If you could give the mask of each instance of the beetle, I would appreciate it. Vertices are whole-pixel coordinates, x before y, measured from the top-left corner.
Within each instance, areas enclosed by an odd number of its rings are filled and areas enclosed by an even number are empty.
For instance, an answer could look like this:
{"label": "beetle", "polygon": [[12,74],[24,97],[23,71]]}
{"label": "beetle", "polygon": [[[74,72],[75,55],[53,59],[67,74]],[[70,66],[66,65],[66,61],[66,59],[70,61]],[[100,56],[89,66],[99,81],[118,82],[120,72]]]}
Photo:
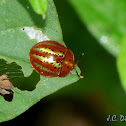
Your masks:
{"label": "beetle", "polygon": [[[60,77],[64,77],[70,74],[71,70],[75,69],[74,56],[73,52],[66,47],[60,43],[56,41],[48,40],[37,43],[33,46],[30,50],[29,56],[30,62],[32,66],[38,73],[47,77],[55,77],[59,76]],[[78,76],[81,78],[83,78],[83,76],[79,75],[77,71],[76,71]]]}

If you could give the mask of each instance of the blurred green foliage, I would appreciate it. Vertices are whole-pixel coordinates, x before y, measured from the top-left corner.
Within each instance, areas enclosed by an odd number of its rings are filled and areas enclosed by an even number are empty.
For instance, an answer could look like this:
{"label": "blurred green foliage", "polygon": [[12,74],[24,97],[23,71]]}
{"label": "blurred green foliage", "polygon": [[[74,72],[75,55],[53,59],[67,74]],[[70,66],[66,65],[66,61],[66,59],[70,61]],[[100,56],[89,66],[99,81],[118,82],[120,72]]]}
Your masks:
{"label": "blurred green foliage", "polygon": [[117,60],[117,64],[120,77],[122,84],[123,87],[126,92],[126,35],[122,40],[121,46],[121,50]]}
{"label": "blurred green foliage", "polygon": [[114,1],[106,0],[69,0],[69,1],[74,8],[74,9],[83,23],[85,23],[88,30],[93,34],[96,39],[97,37],[98,42],[112,54],[115,56],[117,56],[119,52],[120,48],[121,40],[125,35],[125,31],[126,23],[125,24],[126,16],[126,12],[125,14],[126,9],[125,4],[125,0],[112,0]]}
{"label": "blurred green foliage", "polygon": [[29,0],[29,1],[31,4],[33,8],[36,13],[42,15],[44,20],[46,16],[47,6],[47,0]]}

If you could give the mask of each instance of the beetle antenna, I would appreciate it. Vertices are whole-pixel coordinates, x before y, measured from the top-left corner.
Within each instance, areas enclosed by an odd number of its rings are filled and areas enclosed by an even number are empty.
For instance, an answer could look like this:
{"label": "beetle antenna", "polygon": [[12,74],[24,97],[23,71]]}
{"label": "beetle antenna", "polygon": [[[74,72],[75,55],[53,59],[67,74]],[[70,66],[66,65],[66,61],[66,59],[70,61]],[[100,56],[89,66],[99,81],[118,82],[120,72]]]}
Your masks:
{"label": "beetle antenna", "polygon": [[79,61],[82,57],[83,55],[84,57],[84,53],[82,53],[79,57],[76,63],[77,66],[79,62]]}
{"label": "beetle antenna", "polygon": [[[83,55],[84,57],[84,53],[82,53],[79,57],[75,65],[75,66],[78,65],[79,61],[80,60]],[[84,78],[84,76],[80,75],[77,71],[75,67],[74,68],[79,78]]]}
{"label": "beetle antenna", "polygon": [[84,76],[80,75],[77,71],[75,67],[74,68],[79,78],[84,78]]}

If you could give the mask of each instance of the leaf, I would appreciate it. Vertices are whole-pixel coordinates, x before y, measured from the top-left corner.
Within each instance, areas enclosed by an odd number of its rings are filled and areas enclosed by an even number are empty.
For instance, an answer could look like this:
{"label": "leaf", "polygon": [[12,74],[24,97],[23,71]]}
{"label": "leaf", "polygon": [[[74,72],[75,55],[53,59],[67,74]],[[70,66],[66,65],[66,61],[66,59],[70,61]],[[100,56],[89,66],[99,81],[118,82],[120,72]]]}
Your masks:
{"label": "leaf", "polygon": [[120,77],[122,84],[123,87],[126,92],[126,36],[125,36],[122,41],[121,46],[121,50],[117,60],[117,64]]}
{"label": "leaf", "polygon": [[125,33],[126,21],[125,23],[126,17],[126,9],[125,4],[125,0],[114,0],[110,2],[110,0],[70,0],[70,4],[71,3],[78,14],[83,23],[87,25],[86,26],[91,33],[97,38],[98,42],[112,54],[115,56],[117,56],[119,52],[120,48],[121,41]]}
{"label": "leaf", "polygon": [[44,20],[46,16],[47,6],[47,0],[29,0],[29,1],[33,8],[36,13],[42,15]]}
{"label": "leaf", "polygon": [[[57,16],[56,10],[54,5],[53,0],[48,0],[48,5],[47,16],[45,20],[42,19],[41,16],[36,14],[31,7],[28,1],[24,0],[16,0],[10,1],[6,0],[2,0],[0,3],[0,16],[0,58],[5,60],[8,62],[4,62],[0,60],[0,75],[5,74],[8,76],[11,82],[15,87],[15,84],[17,88],[12,89],[14,93],[14,96],[12,101],[11,102],[5,101],[5,100],[1,95],[0,98],[0,122],[6,121],[12,119],[17,116],[24,112],[41,99],[46,96],[78,80],[79,78],[76,73],[75,70],[72,70],[71,74],[66,77],[62,78],[58,77],[48,78],[41,76],[39,81],[39,74],[32,70],[31,66],[29,62],[29,58],[28,56],[30,48],[38,41],[36,40],[30,39],[28,35],[24,32],[21,30],[25,27],[30,27],[44,32],[44,34],[48,36],[51,39],[60,42],[64,44],[62,36],[62,32],[60,26]],[[80,74],[80,71],[78,67],[76,67],[77,70]],[[35,89],[32,87],[36,86],[36,88]],[[24,78],[23,76],[23,72],[25,76]],[[22,69],[18,67],[20,67],[21,65]],[[33,91],[29,91],[27,90],[32,90]],[[38,80],[39,82],[37,85]]]}

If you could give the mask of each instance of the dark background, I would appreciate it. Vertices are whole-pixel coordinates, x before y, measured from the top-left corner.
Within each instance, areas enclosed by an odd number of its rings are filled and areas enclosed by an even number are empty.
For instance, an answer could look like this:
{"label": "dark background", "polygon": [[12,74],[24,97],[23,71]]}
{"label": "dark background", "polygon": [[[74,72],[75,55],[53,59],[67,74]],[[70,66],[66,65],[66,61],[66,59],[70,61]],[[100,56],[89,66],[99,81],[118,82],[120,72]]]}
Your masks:
{"label": "dark background", "polygon": [[85,27],[87,26],[83,24],[76,13],[73,8],[68,2],[67,0],[54,0],[57,10],[63,33],[63,37],[67,47],[73,51],[75,55],[75,60],[77,60],[80,55],[84,52],[85,55],[82,58],[79,63],[79,66],[85,78],[81,79],[77,82],[66,87],[58,91],[51,95],[46,97],[39,102],[21,115],[10,121],[1,123],[0,126],[20,126],[24,125],[35,126],[100,126],[125,125],[125,122],[107,122],[106,119],[108,115],[116,115],[119,120],[120,113],[126,115],[125,108],[126,104],[125,99],[125,94],[121,86],[117,69],[116,64],[116,59],[103,48]]}

